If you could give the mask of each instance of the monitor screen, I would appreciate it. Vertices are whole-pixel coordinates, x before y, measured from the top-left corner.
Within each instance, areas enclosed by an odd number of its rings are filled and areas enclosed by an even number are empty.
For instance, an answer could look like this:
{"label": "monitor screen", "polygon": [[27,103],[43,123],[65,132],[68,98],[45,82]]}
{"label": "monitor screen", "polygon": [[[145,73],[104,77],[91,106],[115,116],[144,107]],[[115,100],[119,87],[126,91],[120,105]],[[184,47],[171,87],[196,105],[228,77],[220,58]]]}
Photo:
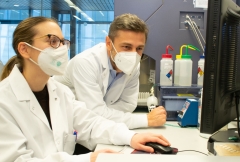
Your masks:
{"label": "monitor screen", "polygon": [[206,41],[205,62],[205,66],[203,90],[202,106],[201,115],[200,132],[202,133],[211,134],[217,131],[227,124],[233,120],[237,118],[237,107],[236,100],[236,95],[240,89],[240,7],[236,5],[236,3],[231,0],[208,0],[207,24]]}

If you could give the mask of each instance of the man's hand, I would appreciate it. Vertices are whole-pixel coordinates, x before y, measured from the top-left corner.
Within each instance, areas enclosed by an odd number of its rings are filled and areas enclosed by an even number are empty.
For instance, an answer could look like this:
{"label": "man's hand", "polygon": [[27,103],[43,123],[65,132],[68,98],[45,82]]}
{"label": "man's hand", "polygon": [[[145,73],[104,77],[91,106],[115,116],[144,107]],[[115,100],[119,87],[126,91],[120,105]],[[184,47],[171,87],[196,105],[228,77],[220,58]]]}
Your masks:
{"label": "man's hand", "polygon": [[149,147],[150,146],[145,146],[145,143],[150,142],[156,142],[165,146],[169,146],[170,144],[167,139],[160,134],[144,133],[138,133],[140,134],[136,134],[132,137],[131,142],[131,147],[135,148],[133,149],[141,150],[147,152],[153,153],[154,152],[153,148]]}
{"label": "man's hand", "polygon": [[153,127],[157,126],[161,126],[165,124],[166,120],[167,113],[166,112],[165,108],[162,106],[160,106],[154,109],[147,115],[148,119],[148,126]]}
{"label": "man's hand", "polygon": [[91,153],[90,160],[90,162],[95,162],[97,157],[99,153],[118,153],[114,151],[109,149],[102,149],[104,150],[99,150],[95,152]]}

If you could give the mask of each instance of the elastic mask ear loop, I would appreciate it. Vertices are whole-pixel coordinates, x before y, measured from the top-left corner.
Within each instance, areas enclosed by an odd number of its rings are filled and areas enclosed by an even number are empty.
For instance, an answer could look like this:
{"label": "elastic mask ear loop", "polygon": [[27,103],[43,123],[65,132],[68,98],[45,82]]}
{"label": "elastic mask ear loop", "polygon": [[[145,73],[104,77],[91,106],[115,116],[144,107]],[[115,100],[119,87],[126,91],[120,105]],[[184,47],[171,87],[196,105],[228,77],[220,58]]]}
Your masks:
{"label": "elastic mask ear loop", "polygon": [[111,51],[110,52],[110,56],[113,62],[115,63],[115,60],[113,59]]}
{"label": "elastic mask ear loop", "polygon": [[[111,43],[116,53],[118,53],[116,49],[113,44],[112,40],[111,39]],[[113,62],[115,63],[115,60],[113,59],[111,51],[110,52],[110,56]]]}
{"label": "elastic mask ear loop", "polygon": [[30,47],[32,47],[32,48],[41,52],[44,51],[40,49],[31,45],[26,42],[23,42]]}
{"label": "elastic mask ear loop", "polygon": [[30,58],[29,59],[30,61],[39,66],[39,64],[35,62],[35,61]]}
{"label": "elastic mask ear loop", "polygon": [[[26,42],[23,42],[30,47],[32,47],[32,48],[41,52],[42,50],[39,49],[31,45]],[[39,64],[35,62],[35,61],[30,58],[29,59],[30,61],[39,66]]]}

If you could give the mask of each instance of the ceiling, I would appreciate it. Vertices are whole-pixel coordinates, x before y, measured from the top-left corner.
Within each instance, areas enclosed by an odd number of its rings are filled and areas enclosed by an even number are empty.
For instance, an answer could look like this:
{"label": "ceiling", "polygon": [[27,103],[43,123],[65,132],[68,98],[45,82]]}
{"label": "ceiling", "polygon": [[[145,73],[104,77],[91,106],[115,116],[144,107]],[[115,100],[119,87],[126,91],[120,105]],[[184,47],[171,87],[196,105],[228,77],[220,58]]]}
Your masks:
{"label": "ceiling", "polygon": [[[54,10],[59,11],[68,10],[71,8],[67,5],[69,4],[63,0],[0,0],[0,10],[4,9],[11,10],[26,10],[30,9],[39,10],[43,9],[44,10]],[[73,4],[74,4],[83,11],[113,11],[114,9],[114,0],[71,0]],[[15,5],[20,5],[17,7],[13,5]]]}

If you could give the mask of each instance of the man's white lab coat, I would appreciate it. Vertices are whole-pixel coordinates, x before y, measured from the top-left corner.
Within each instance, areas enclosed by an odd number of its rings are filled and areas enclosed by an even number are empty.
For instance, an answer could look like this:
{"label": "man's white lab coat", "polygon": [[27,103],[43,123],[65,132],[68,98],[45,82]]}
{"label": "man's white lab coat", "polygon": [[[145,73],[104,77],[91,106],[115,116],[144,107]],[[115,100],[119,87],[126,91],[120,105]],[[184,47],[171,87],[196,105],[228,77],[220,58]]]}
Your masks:
{"label": "man's white lab coat", "polygon": [[131,114],[135,109],[137,105],[137,101],[139,90],[139,76],[140,74],[139,67],[133,71],[131,75],[124,74],[117,80],[112,83],[110,88],[107,91],[110,72],[108,62],[108,58],[107,51],[105,43],[101,43],[77,55],[73,58],[70,61],[64,75],[62,76],[54,76],[54,79],[68,86],[75,94],[77,99],[86,103],[87,107],[92,110],[96,113],[108,119],[112,120],[116,122],[124,122],[130,129],[142,127],[147,127],[148,123],[146,114],[142,115],[137,114]]}

